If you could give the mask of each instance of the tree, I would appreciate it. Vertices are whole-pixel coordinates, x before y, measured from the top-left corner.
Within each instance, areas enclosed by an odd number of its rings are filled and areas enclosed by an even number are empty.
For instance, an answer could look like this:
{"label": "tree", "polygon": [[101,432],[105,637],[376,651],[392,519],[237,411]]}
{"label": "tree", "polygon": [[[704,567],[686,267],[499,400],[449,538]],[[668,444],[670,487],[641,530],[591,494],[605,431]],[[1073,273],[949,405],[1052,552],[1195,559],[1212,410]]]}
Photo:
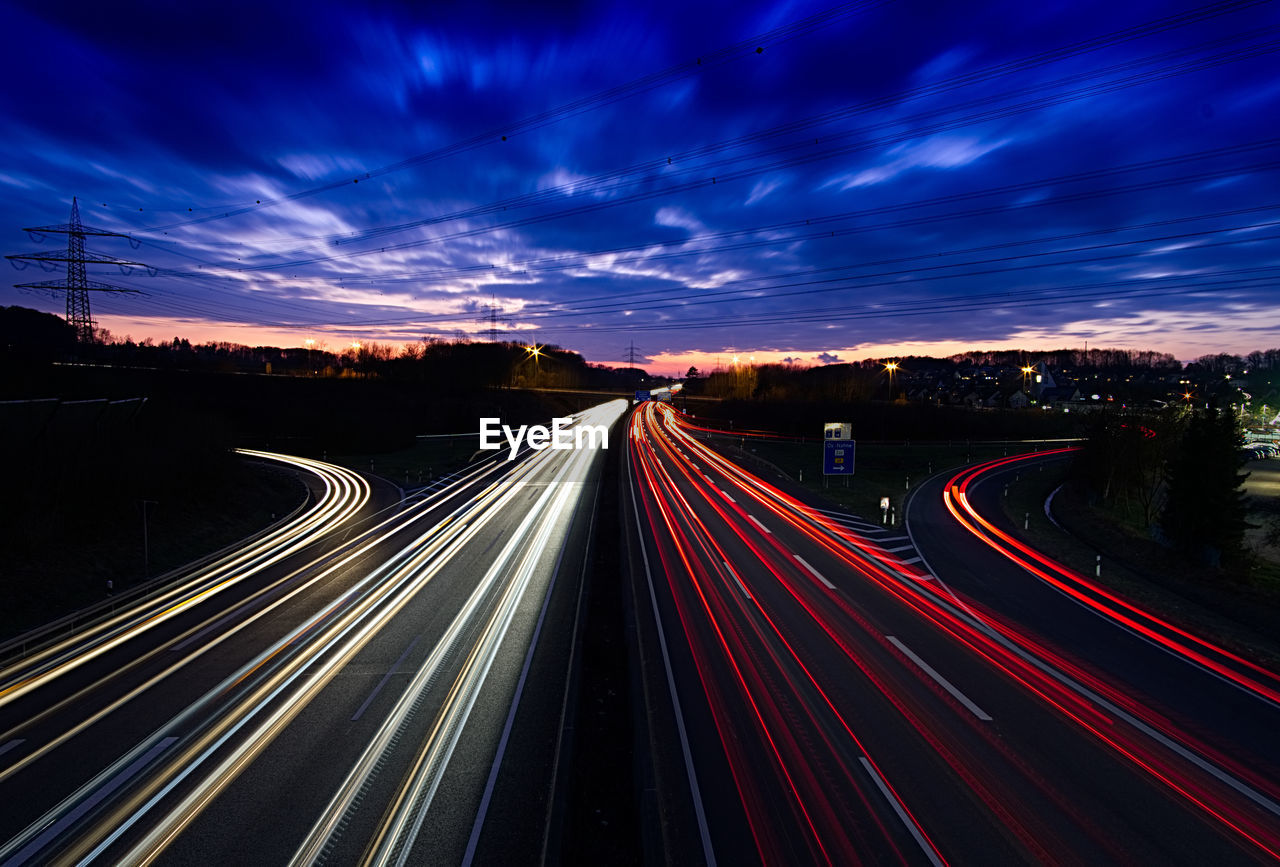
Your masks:
{"label": "tree", "polygon": [[696,366],[691,366],[686,374],[686,379],[694,379],[699,378],[700,374]]}
{"label": "tree", "polygon": [[16,357],[50,357],[75,348],[75,330],[58,316],[18,306],[0,307],[0,356],[9,353]]}
{"label": "tree", "polygon": [[1242,435],[1233,414],[1226,412],[1211,411],[1190,420],[1170,465],[1167,500],[1161,518],[1161,527],[1167,539],[1180,549],[1202,560],[1216,565],[1222,561],[1236,559],[1243,551],[1243,540],[1246,527],[1246,506],[1241,486],[1247,475],[1238,471],[1245,461]]}

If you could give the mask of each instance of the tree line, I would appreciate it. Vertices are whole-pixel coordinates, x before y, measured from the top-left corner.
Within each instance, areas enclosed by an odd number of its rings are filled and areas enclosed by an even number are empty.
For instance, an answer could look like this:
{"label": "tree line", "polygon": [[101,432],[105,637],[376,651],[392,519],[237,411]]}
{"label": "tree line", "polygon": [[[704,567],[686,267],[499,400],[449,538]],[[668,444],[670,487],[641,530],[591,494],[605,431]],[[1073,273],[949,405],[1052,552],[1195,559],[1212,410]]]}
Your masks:
{"label": "tree line", "polygon": [[1247,507],[1241,486],[1248,475],[1239,471],[1247,459],[1243,449],[1244,439],[1237,417],[1227,410],[1194,411],[1183,407],[1171,407],[1158,413],[1124,416],[1107,414],[1094,419],[1073,470],[1096,500],[1145,526],[1152,536],[1200,562],[1239,569],[1247,565],[1244,543]]}
{"label": "tree line", "polygon": [[532,348],[513,341],[481,342],[464,339],[426,338],[401,344],[354,340],[337,349],[329,349],[321,342],[288,347],[254,346],[225,341],[194,342],[176,336],[170,341],[119,339],[100,329],[94,343],[76,343],[74,330],[60,317],[21,307],[0,308],[0,356],[17,365],[43,364],[58,360],[150,369],[248,373],[336,378],[379,378],[420,384],[453,393],[480,388],[589,388],[619,390],[633,388],[648,375],[642,370],[617,368],[589,363],[578,353],[552,345]]}

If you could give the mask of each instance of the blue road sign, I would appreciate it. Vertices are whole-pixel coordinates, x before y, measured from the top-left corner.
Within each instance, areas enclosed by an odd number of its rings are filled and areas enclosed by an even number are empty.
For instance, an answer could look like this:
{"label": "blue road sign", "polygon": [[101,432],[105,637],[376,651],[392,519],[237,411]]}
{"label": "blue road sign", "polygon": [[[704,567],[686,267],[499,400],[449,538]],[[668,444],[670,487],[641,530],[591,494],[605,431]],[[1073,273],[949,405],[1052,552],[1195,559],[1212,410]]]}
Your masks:
{"label": "blue road sign", "polygon": [[637,402],[641,402],[650,400],[650,391],[646,390],[637,390],[635,393],[635,399]]}
{"label": "blue road sign", "polygon": [[824,440],[823,469],[824,475],[852,475],[854,471],[856,440]]}

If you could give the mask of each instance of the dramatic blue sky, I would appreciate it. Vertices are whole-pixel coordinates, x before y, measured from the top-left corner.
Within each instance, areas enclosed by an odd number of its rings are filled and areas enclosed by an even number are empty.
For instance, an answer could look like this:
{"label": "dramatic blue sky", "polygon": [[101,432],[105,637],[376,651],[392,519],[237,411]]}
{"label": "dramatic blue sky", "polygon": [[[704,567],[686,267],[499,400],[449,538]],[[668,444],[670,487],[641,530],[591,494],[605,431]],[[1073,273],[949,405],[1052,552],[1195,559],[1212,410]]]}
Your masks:
{"label": "dramatic blue sky", "polygon": [[[680,3],[167,3],[2,4],[0,214],[7,254],[54,249],[66,236],[27,237],[20,228],[66,222],[75,195],[85,224],[130,234],[136,241],[90,238],[89,250],[144,262],[158,273],[94,267],[89,275],[145,294],[92,296],[94,316],[115,335],[343,347],[355,339],[405,342],[427,336],[484,335],[487,306],[497,304],[504,337],[576,347],[592,361],[619,362],[633,341],[652,370],[668,372],[739,356],[804,363],[1003,347],[1118,346],[1169,351],[1185,359],[1216,351],[1246,352],[1280,344],[1280,12],[1276,3],[1016,2],[961,4],[912,0]],[[10,284],[59,277],[32,266],[4,281],[0,302],[62,312],[62,297],[11,288]]]}

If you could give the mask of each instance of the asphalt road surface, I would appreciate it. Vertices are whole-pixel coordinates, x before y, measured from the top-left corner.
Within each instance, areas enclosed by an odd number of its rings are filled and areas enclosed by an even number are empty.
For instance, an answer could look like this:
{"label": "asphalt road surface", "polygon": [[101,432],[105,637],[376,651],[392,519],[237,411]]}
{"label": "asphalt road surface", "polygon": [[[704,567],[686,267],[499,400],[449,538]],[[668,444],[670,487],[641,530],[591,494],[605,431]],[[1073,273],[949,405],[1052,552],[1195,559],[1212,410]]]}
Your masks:
{"label": "asphalt road surface", "polygon": [[[646,402],[615,433],[612,445],[624,450],[619,486],[622,578],[630,612],[619,626],[637,673],[632,693],[633,754],[577,756],[618,773],[640,811],[638,851],[592,852],[597,861],[687,864],[956,863],[1268,864],[1280,857],[1280,685],[1272,675],[1165,625],[1017,545],[998,515],[1003,473],[1031,471],[1021,458],[929,479],[907,503],[907,529],[889,529],[816,506],[741,469],[705,446],[670,407]],[[175,864],[530,863],[574,861],[576,840],[551,828],[572,747],[572,673],[583,608],[583,577],[601,496],[598,449],[498,455],[409,500],[337,467],[301,461],[312,488],[311,505],[270,534],[151,593],[118,599],[98,620],[65,636],[9,650],[0,680],[0,864],[145,863]],[[624,413],[620,402],[586,411],[579,424],[609,424]]]}
{"label": "asphalt road surface", "polygon": [[[909,506],[910,536],[905,542],[855,518],[818,510],[727,462],[687,432],[672,409],[647,403],[631,420],[629,459],[634,587],[652,753],[654,834],[648,840],[651,860],[679,863],[1080,863],[1223,864],[1272,862],[1280,853],[1280,811],[1273,736],[1280,728],[1276,704],[1148,642],[1046,584],[963,528],[945,507],[942,478],[924,486]],[[998,495],[998,482],[975,481],[970,496]]]}
{"label": "asphalt road surface", "polygon": [[[123,601],[113,616],[38,653],[31,649],[0,672],[0,828],[0,863],[489,863],[511,845],[533,846],[545,827],[564,702],[565,665],[600,463],[599,449],[529,451],[508,463],[505,452],[406,502],[341,469],[307,461],[318,503],[275,538],[198,570],[160,595]],[[581,413],[578,424],[611,424],[625,407],[619,401]],[[517,861],[537,860],[527,849],[513,853]],[[543,746],[511,753],[508,744]],[[519,802],[493,795],[521,791]]]}

